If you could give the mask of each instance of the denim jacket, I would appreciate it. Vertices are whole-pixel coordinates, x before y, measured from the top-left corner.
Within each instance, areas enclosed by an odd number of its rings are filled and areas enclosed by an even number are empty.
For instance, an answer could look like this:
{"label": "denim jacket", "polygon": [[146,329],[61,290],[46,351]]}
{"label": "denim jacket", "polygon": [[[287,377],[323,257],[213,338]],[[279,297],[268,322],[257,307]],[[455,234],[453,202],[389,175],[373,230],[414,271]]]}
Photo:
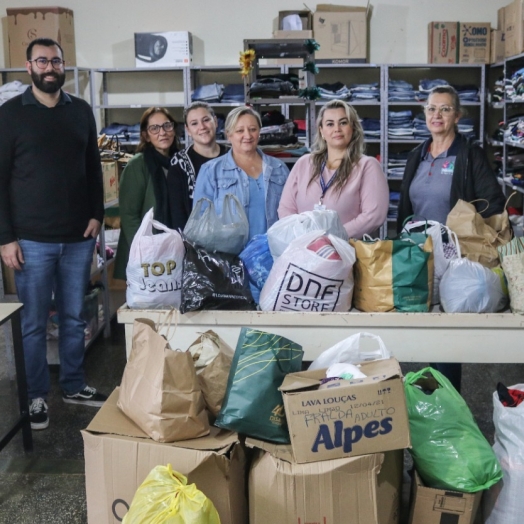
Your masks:
{"label": "denim jacket", "polygon": [[[222,214],[222,206],[225,195],[229,193],[235,195],[243,205],[247,216],[249,216],[249,177],[235,164],[231,149],[227,154],[207,162],[202,166],[197,179],[193,200],[195,205],[203,196],[213,201],[218,214]],[[264,154],[261,150],[257,150],[263,161],[263,174],[264,180],[267,229],[278,220],[277,211],[283,189],[289,173],[288,169],[283,162],[273,157]]]}

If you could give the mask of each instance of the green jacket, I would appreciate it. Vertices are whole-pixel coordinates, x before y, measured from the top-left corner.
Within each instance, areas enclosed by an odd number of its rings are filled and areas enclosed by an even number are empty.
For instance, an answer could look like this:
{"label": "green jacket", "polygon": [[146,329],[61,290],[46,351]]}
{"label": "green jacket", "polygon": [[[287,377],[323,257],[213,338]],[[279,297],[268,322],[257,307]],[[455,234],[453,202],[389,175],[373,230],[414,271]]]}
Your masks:
{"label": "green jacket", "polygon": [[128,163],[122,174],[119,192],[119,205],[121,221],[121,231],[117,249],[114,272],[114,278],[126,280],[126,270],[131,243],[141,223],[144,216],[151,208],[156,206],[156,202],[152,180],[142,153],[137,153]]}

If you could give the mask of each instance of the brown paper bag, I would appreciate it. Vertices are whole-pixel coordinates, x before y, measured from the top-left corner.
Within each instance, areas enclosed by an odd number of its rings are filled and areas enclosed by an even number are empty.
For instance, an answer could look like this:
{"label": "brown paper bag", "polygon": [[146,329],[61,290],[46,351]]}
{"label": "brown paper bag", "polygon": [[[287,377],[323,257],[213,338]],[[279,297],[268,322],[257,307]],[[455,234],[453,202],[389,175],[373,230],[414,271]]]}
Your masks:
{"label": "brown paper bag", "polygon": [[507,211],[505,210],[500,214],[494,215],[488,218],[483,218],[477,211],[474,205],[459,199],[457,203],[448,215],[446,225],[457,235],[462,255],[473,261],[478,262],[489,269],[500,265],[500,261],[498,256],[497,247],[504,245],[511,240],[512,232]]}
{"label": "brown paper bag", "polygon": [[136,319],[133,328],[132,350],[123,375],[118,403],[118,407],[146,433],[154,440],[160,442],[170,442],[195,438],[207,435],[210,431],[204,402],[191,355],[185,352],[173,351],[164,337],[158,334],[152,321],[145,319]]}
{"label": "brown paper bag", "polygon": [[[227,387],[228,378],[234,354],[234,350],[226,343],[211,329],[204,333],[192,344],[188,350],[192,355],[197,371],[197,375],[204,399],[207,408],[213,416],[217,416],[221,408]],[[204,364],[199,367],[199,363]]]}

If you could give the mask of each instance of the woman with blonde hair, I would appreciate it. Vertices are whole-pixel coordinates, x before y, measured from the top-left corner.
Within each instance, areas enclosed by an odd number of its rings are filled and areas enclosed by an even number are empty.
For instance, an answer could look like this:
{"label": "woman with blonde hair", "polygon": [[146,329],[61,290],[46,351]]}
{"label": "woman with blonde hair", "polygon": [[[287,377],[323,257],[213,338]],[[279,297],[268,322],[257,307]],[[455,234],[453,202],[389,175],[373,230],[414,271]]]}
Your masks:
{"label": "woman with blonde hair", "polygon": [[160,107],[151,107],[142,114],[140,125],[140,140],[136,150],[137,154],[129,161],[122,174],[119,191],[119,206],[121,221],[121,229],[115,262],[114,277],[120,279],[126,280],[126,270],[131,243],[147,211],[153,207],[155,220],[170,226],[166,178],[170,164],[170,159],[178,149],[178,145],[176,137],[176,122],[167,109]]}
{"label": "woman with blonde hair", "polygon": [[280,219],[286,216],[316,209],[327,209],[336,211],[349,236],[353,238],[361,238],[365,234],[370,234],[383,224],[386,218],[389,204],[389,191],[386,178],[379,163],[375,158],[364,155],[364,134],[356,111],[344,101],[333,100],[322,107],[319,112],[316,125],[317,131],[311,154],[305,155],[298,160],[292,169],[283,191],[278,210]]}

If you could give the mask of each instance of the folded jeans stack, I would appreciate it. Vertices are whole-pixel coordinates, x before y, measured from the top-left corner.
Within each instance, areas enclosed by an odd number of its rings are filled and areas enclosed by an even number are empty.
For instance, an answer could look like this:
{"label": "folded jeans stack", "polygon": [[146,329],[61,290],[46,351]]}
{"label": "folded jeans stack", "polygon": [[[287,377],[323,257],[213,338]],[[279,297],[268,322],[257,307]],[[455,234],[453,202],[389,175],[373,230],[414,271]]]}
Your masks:
{"label": "folded jeans stack", "polygon": [[319,84],[318,83],[317,87],[323,100],[345,100],[349,99],[351,95],[350,91],[346,85],[340,82],[336,82],[332,84],[327,83]]}
{"label": "folded jeans stack", "polygon": [[417,96],[417,100],[421,101],[423,102],[427,100],[430,91],[435,87],[445,85],[449,85],[449,82],[443,79],[421,79],[419,82],[419,90]]}
{"label": "folded jeans stack", "polygon": [[388,134],[389,138],[404,139],[412,139],[414,130],[413,125],[412,112],[408,109],[403,111],[388,111]]}
{"label": "folded jeans stack", "polygon": [[224,85],[216,83],[197,86],[194,91],[191,98],[193,102],[198,101],[203,101],[209,103],[215,103],[220,102],[224,91]]}
{"label": "folded jeans stack", "polygon": [[387,175],[389,179],[399,180],[403,178],[408,156],[411,151],[403,151],[398,153],[390,153],[388,157]]}
{"label": "folded jeans stack", "polygon": [[380,92],[378,83],[368,83],[366,84],[350,84],[349,89],[351,94],[350,96],[350,100],[375,101],[380,101]]}
{"label": "folded jeans stack", "polygon": [[426,123],[426,119],[424,113],[418,113],[415,117],[413,121],[414,129],[414,139],[424,140],[430,137],[431,135]]}
{"label": "folded jeans stack", "polygon": [[457,92],[461,103],[468,102],[477,102],[480,100],[479,93],[479,89],[476,85],[455,85],[453,86]]}
{"label": "folded jeans stack", "polygon": [[281,74],[277,75],[265,76],[260,75],[250,86],[250,97],[254,98],[258,97],[263,98],[277,98],[281,96],[296,96],[298,88],[298,76],[289,74]]}
{"label": "folded jeans stack", "polygon": [[390,102],[394,101],[403,102],[416,101],[416,92],[413,88],[413,85],[403,80],[391,80],[391,78],[388,82],[388,99]]}
{"label": "folded jeans stack", "polygon": [[221,100],[221,102],[226,103],[236,103],[243,104],[245,100],[244,85],[242,84],[229,84],[225,86]]}
{"label": "folded jeans stack", "polygon": [[364,133],[365,138],[372,139],[380,139],[381,132],[380,125],[380,119],[372,118],[364,118],[360,120]]}
{"label": "folded jeans stack", "polygon": [[400,192],[390,191],[389,200],[389,204],[387,218],[390,219],[396,219],[398,215],[398,206],[400,198]]}
{"label": "folded jeans stack", "polygon": [[474,130],[474,122],[473,118],[461,117],[457,125],[459,132],[464,135],[471,138],[475,138],[476,134]]}

